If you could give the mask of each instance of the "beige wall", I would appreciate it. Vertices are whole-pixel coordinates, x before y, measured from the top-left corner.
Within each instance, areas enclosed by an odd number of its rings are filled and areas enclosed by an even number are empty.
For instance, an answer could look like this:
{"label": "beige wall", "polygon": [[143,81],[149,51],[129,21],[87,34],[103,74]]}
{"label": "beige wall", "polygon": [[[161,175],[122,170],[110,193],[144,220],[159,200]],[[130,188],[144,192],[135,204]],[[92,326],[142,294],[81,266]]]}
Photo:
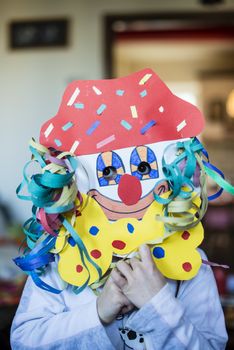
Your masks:
{"label": "beige wall", "polygon": [[[29,205],[15,198],[15,188],[21,180],[21,174],[24,163],[30,158],[27,149],[27,143],[31,136],[38,138],[40,125],[47,119],[56,113],[62,92],[68,81],[81,78],[101,78],[103,74],[102,45],[102,18],[104,14],[120,13],[170,11],[203,10],[196,0],[117,0],[37,0],[0,0],[0,118],[1,159],[0,198],[11,203],[14,213],[21,219],[25,219],[29,214]],[[11,20],[18,19],[47,18],[67,16],[71,21],[71,44],[67,49],[11,51],[8,49],[7,34],[8,24]],[[216,8],[221,10],[234,8],[234,0],[226,0],[224,5]]]}

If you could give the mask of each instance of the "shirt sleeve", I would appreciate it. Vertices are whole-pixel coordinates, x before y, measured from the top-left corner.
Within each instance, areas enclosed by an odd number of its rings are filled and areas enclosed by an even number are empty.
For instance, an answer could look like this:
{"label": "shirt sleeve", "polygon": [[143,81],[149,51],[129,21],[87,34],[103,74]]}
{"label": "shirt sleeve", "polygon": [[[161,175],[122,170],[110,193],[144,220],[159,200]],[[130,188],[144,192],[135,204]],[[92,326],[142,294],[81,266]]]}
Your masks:
{"label": "shirt sleeve", "polygon": [[215,280],[211,268],[203,264],[197,276],[191,280],[183,282],[178,294],[178,298],[175,297],[169,284],[165,285],[158,294],[154,296],[150,302],[145,305],[131,317],[130,317],[126,326],[127,327],[145,335],[145,342],[148,349],[152,350],[177,348],[175,349],[212,350],[220,350],[224,349],[227,341],[227,336],[222,308],[220,302]]}
{"label": "shirt sleeve", "polygon": [[[38,288],[29,277],[25,286],[23,294],[11,328],[11,345],[13,350],[27,350],[31,349],[38,350],[64,350],[77,349],[88,350],[92,349],[103,350],[113,350],[114,348],[107,335],[104,328],[99,319],[96,307],[96,298],[92,292],[88,289],[76,296],[68,287],[60,294],[56,295]],[[48,273],[46,282],[59,289],[59,285],[53,273]]]}

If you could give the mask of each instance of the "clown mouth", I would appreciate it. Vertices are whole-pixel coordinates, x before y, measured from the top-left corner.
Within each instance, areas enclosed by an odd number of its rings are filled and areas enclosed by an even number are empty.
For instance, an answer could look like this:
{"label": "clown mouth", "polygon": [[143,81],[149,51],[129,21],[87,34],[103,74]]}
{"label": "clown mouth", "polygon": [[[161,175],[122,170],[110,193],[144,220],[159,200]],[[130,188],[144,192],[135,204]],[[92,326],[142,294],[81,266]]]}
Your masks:
{"label": "clown mouth", "polygon": [[168,185],[166,181],[161,183],[152,191],[146,196],[140,199],[136,204],[132,205],[127,205],[122,202],[116,201],[104,196],[100,192],[95,189],[90,190],[87,194],[93,198],[100,206],[103,210],[108,220],[113,221],[123,218],[135,218],[139,220],[142,219],[147,209],[152,203],[154,200],[154,193],[160,195],[163,193],[168,191]]}

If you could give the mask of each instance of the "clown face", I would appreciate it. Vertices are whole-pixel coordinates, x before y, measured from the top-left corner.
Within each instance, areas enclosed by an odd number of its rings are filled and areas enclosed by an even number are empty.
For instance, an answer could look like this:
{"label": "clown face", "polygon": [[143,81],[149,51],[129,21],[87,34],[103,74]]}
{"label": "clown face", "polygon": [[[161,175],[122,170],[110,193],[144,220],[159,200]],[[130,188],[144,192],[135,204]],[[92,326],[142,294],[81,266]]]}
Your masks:
{"label": "clown face", "polygon": [[[80,286],[97,281],[105,274],[111,263],[113,255],[125,256],[136,251],[141,244],[146,243],[151,244],[153,257],[160,271],[167,277],[178,279],[190,279],[197,273],[201,263],[200,256],[196,249],[203,237],[203,231],[199,225],[189,232],[176,232],[170,237],[166,236],[163,221],[156,218],[163,216],[163,206],[154,199],[154,194],[168,197],[168,182],[163,180],[162,159],[164,152],[169,148],[167,162],[176,158],[176,142],[191,138],[201,132],[203,125],[203,118],[197,108],[175,96],[152,70],[147,69],[124,78],[94,81],[79,81],[71,83],[66,90],[57,115],[42,126],[40,140],[43,145],[61,152],[71,152],[78,159],[78,168],[76,172],[77,187],[83,198],[81,205],[77,200],[77,218],[66,216],[73,224],[74,231],[87,253],[85,256],[67,230],[62,228],[56,242],[56,247],[60,257],[58,267],[61,277],[66,281],[76,286]],[[102,273],[98,273],[97,264]]]}
{"label": "clown face", "polygon": [[79,189],[81,193],[85,193],[92,197],[100,206],[109,220],[116,220],[129,217],[142,219],[147,209],[154,201],[154,193],[160,195],[168,190],[168,185],[166,181],[162,181],[163,177],[161,160],[165,149],[170,146],[170,151],[171,157],[175,157],[176,150],[174,142],[162,142],[152,144],[110,151],[90,155],[78,156],[79,165],[76,173],[77,183]]}

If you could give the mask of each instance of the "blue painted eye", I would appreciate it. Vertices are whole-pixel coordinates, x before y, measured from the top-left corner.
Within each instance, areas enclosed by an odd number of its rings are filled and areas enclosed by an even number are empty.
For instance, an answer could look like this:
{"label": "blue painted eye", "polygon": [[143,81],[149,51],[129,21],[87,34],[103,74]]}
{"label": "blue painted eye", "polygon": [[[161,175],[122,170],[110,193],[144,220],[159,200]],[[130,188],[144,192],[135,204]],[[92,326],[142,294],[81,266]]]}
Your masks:
{"label": "blue painted eye", "polygon": [[132,152],[130,159],[130,164],[132,175],[137,177],[140,180],[144,180],[148,179],[157,178],[159,177],[158,168],[156,157],[154,153],[149,147],[145,146],[137,146]]}
{"label": "blue painted eye", "polygon": [[125,170],[121,159],[118,154],[112,151],[100,153],[97,159],[97,176],[99,183],[100,186],[105,186],[118,184],[122,175],[124,174]]}

